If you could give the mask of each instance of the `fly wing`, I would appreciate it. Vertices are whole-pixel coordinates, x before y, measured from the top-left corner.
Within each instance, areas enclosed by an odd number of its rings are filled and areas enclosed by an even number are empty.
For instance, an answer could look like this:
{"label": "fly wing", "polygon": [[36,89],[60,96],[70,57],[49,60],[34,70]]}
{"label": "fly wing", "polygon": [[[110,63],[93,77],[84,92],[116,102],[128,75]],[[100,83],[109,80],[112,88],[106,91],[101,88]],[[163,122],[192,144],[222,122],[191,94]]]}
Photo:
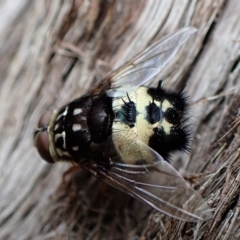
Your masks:
{"label": "fly wing", "polygon": [[144,84],[160,72],[163,67],[172,59],[182,45],[191,35],[197,31],[195,28],[191,27],[180,29],[180,30],[156,42],[137,55],[131,60],[115,71],[109,74],[99,85],[95,90],[95,92],[99,92],[101,90],[107,91],[107,95],[111,97],[118,97],[119,88],[123,86],[136,87]]}
{"label": "fly wing", "polygon": [[146,163],[136,165],[120,163],[112,163],[111,168],[106,170],[104,168],[100,170],[95,174],[110,185],[116,188],[149,205],[159,211],[165,214],[180,220],[190,222],[195,222],[211,218],[212,213],[204,199],[186,182],[178,172],[155,151],[143,143],[138,141],[139,144],[142,150],[143,159],[140,161]]}

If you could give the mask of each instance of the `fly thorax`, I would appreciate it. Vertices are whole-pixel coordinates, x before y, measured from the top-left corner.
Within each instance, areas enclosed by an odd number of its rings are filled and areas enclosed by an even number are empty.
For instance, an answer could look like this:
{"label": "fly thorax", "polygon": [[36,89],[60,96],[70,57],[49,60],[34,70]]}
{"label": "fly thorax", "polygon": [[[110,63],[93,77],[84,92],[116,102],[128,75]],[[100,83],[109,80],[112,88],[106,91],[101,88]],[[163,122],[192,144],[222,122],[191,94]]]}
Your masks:
{"label": "fly thorax", "polygon": [[76,100],[59,110],[49,125],[49,134],[51,146],[50,148],[51,154],[62,160],[70,159],[75,160],[78,158],[89,158],[93,152],[99,154],[96,149],[101,150],[101,143],[103,143],[111,133],[112,122],[113,116],[111,103],[111,99],[104,96],[96,98],[84,97]]}
{"label": "fly thorax", "polygon": [[91,138],[89,133],[89,129],[87,121],[87,117],[92,106],[92,102],[90,98],[81,98],[72,102],[66,106],[60,109],[55,116],[50,122],[49,126],[50,142],[50,150],[52,155],[56,155],[59,159],[63,160],[68,159],[73,159],[77,156],[85,155],[83,151],[89,148]]}

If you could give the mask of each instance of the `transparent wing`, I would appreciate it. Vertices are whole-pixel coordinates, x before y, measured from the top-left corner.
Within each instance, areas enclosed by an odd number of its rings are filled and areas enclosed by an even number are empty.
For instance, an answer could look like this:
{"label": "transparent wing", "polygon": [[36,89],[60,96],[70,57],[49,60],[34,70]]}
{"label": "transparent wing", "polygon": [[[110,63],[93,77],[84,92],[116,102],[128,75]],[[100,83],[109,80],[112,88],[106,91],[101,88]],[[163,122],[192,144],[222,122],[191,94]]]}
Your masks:
{"label": "transparent wing", "polygon": [[211,218],[212,213],[204,199],[193,189],[189,185],[176,170],[157,153],[146,145],[144,143],[138,142],[142,150],[143,157],[145,154],[147,163],[140,165],[133,165],[113,162],[110,169],[105,170],[104,167],[93,174],[99,177],[110,185],[118,189],[147,204],[165,214],[180,220],[190,222],[195,222]]}
{"label": "transparent wing", "polygon": [[105,80],[105,87],[110,88],[107,92],[108,96],[113,97],[118,97],[118,89],[124,86],[131,86],[136,87],[144,84],[160,72],[163,67],[172,59],[181,46],[191,35],[197,31],[195,28],[191,27],[180,29],[180,30],[156,42],[152,45],[136,56],[130,61],[125,64],[117,70],[110,74]]}

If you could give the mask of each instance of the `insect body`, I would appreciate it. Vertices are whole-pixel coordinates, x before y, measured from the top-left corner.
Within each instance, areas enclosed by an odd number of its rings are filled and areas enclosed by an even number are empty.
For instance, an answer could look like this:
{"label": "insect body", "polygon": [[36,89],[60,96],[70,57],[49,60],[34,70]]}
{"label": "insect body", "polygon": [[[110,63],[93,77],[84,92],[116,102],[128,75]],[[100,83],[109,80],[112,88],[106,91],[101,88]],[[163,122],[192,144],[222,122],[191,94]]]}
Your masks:
{"label": "insect body", "polygon": [[[157,88],[152,88],[140,87],[129,93],[124,98],[118,98],[113,100],[113,108],[115,115],[112,127],[112,138],[116,149],[121,158],[122,159],[126,159],[128,163],[135,164],[137,159],[147,161],[147,159],[142,159],[141,150],[136,150],[140,147],[136,139],[147,145],[156,151],[166,160],[168,160],[171,152],[179,150],[187,150],[189,141],[186,123],[184,117],[187,105],[186,104],[186,99],[182,93],[174,93],[166,91],[162,87],[162,82],[160,81]],[[134,154],[132,154],[132,149],[135,148]],[[138,152],[139,157],[135,157]]]}
{"label": "insect body", "polygon": [[187,103],[186,98],[182,92],[176,93],[163,89],[161,80],[156,88],[150,88],[143,86],[146,82],[158,73],[172,58],[180,47],[196,30],[192,28],[184,28],[152,45],[123,66],[109,75],[95,88],[86,95],[75,100],[57,111],[53,111],[49,123],[45,123],[45,120],[40,121],[40,126],[35,132],[35,144],[41,156],[47,161],[52,163],[64,160],[73,162],[86,169],[109,184],[148,204],[154,208],[175,218],[186,221],[196,221],[210,218],[207,204],[188,184],[181,176],[168,162],[171,152],[188,149],[189,139],[186,122]]}

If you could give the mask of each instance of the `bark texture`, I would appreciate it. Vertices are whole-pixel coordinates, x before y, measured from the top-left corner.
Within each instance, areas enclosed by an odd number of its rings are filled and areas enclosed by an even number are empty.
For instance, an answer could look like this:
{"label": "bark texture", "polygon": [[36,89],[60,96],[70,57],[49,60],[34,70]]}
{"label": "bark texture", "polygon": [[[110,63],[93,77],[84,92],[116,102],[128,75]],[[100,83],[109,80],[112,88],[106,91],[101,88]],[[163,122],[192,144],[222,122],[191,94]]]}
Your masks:
{"label": "bark texture", "polygon": [[[0,239],[172,239],[240,239],[239,202],[240,178],[240,125],[240,62],[240,0],[200,0],[196,1],[184,0],[179,1],[169,0],[131,0],[80,0],[52,1],[10,0],[0,2],[0,43],[0,114]],[[101,64],[115,68],[158,39],[185,26],[194,26],[199,30],[183,47],[180,52],[152,83],[162,78],[165,86],[171,89],[178,89],[186,84],[186,91],[192,103],[203,98],[209,98],[192,105],[192,150],[189,155],[183,154],[177,155],[173,164],[200,192],[214,210],[214,217],[206,223],[190,224],[174,220],[150,209],[118,191],[114,191],[113,197],[102,193],[100,183],[87,173],[79,169],[70,173],[62,180],[63,173],[70,167],[66,164],[48,165],[41,160],[34,147],[32,134],[40,116],[47,110],[57,108],[83,94],[101,78]],[[209,97],[217,95],[221,96],[210,102]]]}

